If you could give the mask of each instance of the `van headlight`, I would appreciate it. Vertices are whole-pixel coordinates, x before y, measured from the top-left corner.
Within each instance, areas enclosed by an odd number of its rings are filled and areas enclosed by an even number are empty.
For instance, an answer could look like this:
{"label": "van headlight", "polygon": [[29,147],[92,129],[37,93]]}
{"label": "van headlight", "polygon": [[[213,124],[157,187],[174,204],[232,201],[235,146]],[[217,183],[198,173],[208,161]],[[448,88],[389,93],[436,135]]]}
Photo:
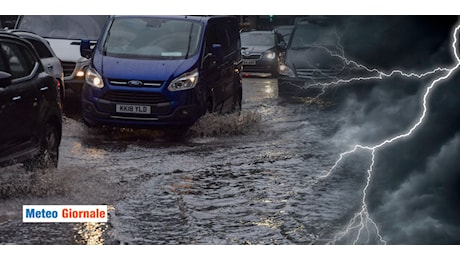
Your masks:
{"label": "van headlight", "polygon": [[170,91],[179,91],[189,89],[191,89],[195,87],[198,81],[198,78],[199,74],[197,69],[194,70],[190,72],[186,73],[185,73],[175,79],[169,84],[168,89]]}
{"label": "van headlight", "polygon": [[86,83],[94,87],[99,88],[103,88],[104,86],[103,80],[99,73],[93,68],[88,68],[86,71],[85,75],[85,79]]}
{"label": "van headlight", "polygon": [[295,77],[295,74],[293,70],[285,64],[281,64],[279,67],[279,74],[290,77]]}

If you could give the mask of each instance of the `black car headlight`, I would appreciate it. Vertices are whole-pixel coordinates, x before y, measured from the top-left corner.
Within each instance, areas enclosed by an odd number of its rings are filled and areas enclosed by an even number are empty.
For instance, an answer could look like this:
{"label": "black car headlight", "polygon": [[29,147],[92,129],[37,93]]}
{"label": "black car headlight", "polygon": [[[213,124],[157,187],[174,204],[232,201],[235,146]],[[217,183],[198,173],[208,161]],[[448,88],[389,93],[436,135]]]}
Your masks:
{"label": "black car headlight", "polygon": [[293,70],[285,64],[281,64],[279,67],[279,74],[284,75],[282,76],[295,77],[295,74]]}

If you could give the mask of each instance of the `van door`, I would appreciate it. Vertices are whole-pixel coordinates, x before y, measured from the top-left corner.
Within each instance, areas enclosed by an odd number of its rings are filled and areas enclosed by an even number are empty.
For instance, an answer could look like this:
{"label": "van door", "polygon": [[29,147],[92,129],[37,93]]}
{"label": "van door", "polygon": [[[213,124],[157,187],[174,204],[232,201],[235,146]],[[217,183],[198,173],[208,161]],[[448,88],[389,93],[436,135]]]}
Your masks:
{"label": "van door", "polygon": [[214,44],[221,44],[221,40],[219,38],[219,29],[217,24],[214,20],[210,20],[207,26],[205,33],[205,44],[203,54],[202,66],[202,70],[200,79],[205,87],[207,92],[206,96],[207,108],[209,112],[220,112],[221,105],[224,101],[224,89],[225,89],[223,73],[223,64],[217,61],[216,57],[212,56]]}
{"label": "van door", "polygon": [[[231,17],[221,17],[219,18],[210,19],[206,28],[202,67],[203,78],[201,79],[210,90],[209,92],[213,102],[213,111],[218,112],[228,112],[233,109],[235,100],[234,99],[235,93],[237,92],[235,86],[240,83],[239,74],[234,72],[238,65],[238,61],[241,61],[239,29],[237,21]],[[212,52],[214,43],[220,45],[222,50],[223,58],[221,61],[207,59]]]}
{"label": "van door", "polygon": [[227,112],[231,110],[233,105],[234,86],[235,66],[235,59],[237,48],[236,43],[235,34],[232,30],[232,20],[229,18],[221,18],[217,20],[219,30],[218,31],[218,38],[219,42],[222,46],[224,58],[220,68],[219,69],[221,74],[222,86],[222,112]]}
{"label": "van door", "polygon": [[223,25],[225,29],[229,44],[228,53],[226,56],[228,60],[229,65],[228,78],[228,83],[226,86],[226,105],[227,107],[226,112],[235,110],[235,105],[241,106],[242,88],[241,70],[242,68],[241,40],[240,39],[239,25],[235,17],[230,17],[225,19]]}

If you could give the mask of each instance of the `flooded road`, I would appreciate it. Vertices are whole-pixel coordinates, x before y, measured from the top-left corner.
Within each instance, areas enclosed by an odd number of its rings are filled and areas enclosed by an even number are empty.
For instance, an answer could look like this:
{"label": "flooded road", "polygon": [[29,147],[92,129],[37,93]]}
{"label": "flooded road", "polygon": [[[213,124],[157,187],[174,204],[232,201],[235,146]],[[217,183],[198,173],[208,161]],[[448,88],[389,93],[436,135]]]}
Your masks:
{"label": "flooded road", "polygon": [[[65,117],[58,170],[35,173],[25,172],[19,164],[1,170],[0,244],[248,244],[323,244],[331,242],[335,233],[342,229],[360,206],[361,191],[366,182],[363,173],[368,166],[369,153],[355,154],[340,166],[348,172],[325,179],[319,178],[332,167],[339,155],[349,143],[335,138],[343,113],[333,104],[303,99],[288,100],[278,97],[276,78],[243,78],[243,107],[241,113],[221,116],[206,115],[190,129],[182,140],[170,140],[161,131],[89,129],[79,120],[77,113]],[[47,204],[82,205],[109,205],[108,223],[22,223],[22,205],[43,205]]]}

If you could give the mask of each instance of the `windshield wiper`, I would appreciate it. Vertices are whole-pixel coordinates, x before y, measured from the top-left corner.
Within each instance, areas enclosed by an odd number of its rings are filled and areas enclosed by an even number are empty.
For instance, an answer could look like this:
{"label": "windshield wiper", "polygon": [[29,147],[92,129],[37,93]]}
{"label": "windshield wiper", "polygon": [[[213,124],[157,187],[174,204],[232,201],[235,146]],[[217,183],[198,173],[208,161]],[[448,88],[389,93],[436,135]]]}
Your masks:
{"label": "windshield wiper", "polygon": [[188,39],[187,51],[185,57],[185,59],[187,59],[190,51],[191,40],[192,36],[193,27],[194,23],[191,23],[191,26]]}

